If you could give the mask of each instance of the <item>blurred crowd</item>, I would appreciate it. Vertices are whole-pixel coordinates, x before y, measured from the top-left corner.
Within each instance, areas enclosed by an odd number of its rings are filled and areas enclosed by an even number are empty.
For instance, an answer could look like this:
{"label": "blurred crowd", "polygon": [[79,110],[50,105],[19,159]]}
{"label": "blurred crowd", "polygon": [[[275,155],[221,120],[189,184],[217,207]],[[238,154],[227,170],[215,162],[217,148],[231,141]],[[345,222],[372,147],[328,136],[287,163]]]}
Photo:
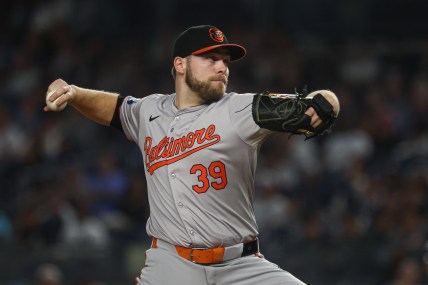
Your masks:
{"label": "blurred crowd", "polygon": [[[141,97],[154,93],[172,93],[174,85],[170,73],[172,44],[176,35],[190,25],[212,24],[223,30],[230,40],[244,44],[248,53],[246,58],[230,65],[229,91],[291,93],[307,85],[309,90],[328,89],[335,91],[341,101],[341,113],[331,134],[305,141],[303,137],[275,134],[261,149],[257,172],[255,209],[260,229],[261,251],[271,260],[309,284],[352,285],[428,285],[428,61],[428,40],[423,37],[428,25],[423,9],[411,6],[423,1],[277,1],[217,1],[214,6],[190,0],[182,1],[17,0],[3,5],[0,16],[0,285],[58,285],[131,284],[144,262],[144,252],[150,241],[145,232],[145,223],[149,213],[142,156],[136,145],[115,129],[96,125],[71,108],[66,108],[62,113],[43,112],[46,89],[57,77],[79,86]],[[389,6],[389,16],[380,18],[385,5]]]}

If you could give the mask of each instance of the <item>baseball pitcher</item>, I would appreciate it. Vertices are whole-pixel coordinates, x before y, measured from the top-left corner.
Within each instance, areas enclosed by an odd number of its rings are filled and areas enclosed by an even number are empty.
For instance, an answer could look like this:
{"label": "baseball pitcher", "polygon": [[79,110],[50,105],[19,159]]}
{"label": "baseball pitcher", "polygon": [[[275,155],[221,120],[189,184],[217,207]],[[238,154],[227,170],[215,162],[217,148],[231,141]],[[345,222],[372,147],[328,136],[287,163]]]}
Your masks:
{"label": "baseball pitcher", "polygon": [[185,284],[189,285],[218,284],[256,285],[263,284],[305,284],[290,273],[265,259],[259,252],[258,231],[253,204],[255,194],[254,183],[258,152],[263,142],[274,132],[301,134],[309,138],[329,132],[339,112],[339,102],[333,91],[321,90],[306,94],[288,94],[256,93],[240,94],[226,92],[229,76],[229,63],[244,57],[246,50],[240,45],[230,43],[224,34],[216,27],[204,25],[189,28],[178,36],[174,44],[172,58],[172,72],[175,82],[175,93],[167,95],[155,94],[140,98],[81,88],[58,79],[49,86],[46,111],[57,111],[67,103],[92,120],[104,125],[110,125],[122,131],[128,139],[138,144],[144,161],[151,214],[146,226],[147,232],[152,238],[152,244],[142,259],[142,271],[136,280],[138,284]]}

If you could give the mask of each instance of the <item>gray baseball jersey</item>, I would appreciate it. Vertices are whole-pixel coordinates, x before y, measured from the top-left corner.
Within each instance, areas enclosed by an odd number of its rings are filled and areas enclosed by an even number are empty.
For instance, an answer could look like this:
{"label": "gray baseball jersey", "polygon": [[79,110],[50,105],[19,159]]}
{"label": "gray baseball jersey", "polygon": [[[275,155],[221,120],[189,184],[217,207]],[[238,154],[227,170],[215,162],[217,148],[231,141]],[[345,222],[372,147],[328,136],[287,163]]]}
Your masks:
{"label": "gray baseball jersey", "polygon": [[219,102],[179,110],[174,106],[175,94],[168,95],[154,94],[141,99],[126,97],[120,109],[120,119],[126,136],[139,145],[144,159],[150,207],[150,217],[147,222],[147,234],[180,246],[207,248],[232,245],[252,240],[258,235],[258,231],[253,207],[254,191],[254,181],[258,152],[262,143],[272,132],[257,126],[252,117],[252,106],[253,94],[227,93]]}

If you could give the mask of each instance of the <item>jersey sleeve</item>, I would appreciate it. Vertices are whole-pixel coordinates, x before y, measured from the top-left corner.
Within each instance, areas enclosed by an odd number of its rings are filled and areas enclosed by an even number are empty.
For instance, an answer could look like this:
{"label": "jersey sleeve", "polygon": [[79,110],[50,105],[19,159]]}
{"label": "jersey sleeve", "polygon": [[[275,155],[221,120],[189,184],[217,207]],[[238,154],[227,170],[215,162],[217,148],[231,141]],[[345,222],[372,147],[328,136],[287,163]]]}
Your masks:
{"label": "jersey sleeve", "polygon": [[252,114],[252,109],[253,99],[255,94],[249,93],[241,94],[231,93],[229,108],[229,114],[231,123],[236,131],[243,141],[251,145],[256,145],[260,144],[270,136],[273,132],[267,129],[262,128],[257,125],[254,120]]}
{"label": "jersey sleeve", "polygon": [[139,129],[141,122],[142,111],[141,112],[144,99],[132,97],[133,96],[127,96],[123,101],[120,107],[120,118],[124,133],[129,140],[137,142],[138,140]]}

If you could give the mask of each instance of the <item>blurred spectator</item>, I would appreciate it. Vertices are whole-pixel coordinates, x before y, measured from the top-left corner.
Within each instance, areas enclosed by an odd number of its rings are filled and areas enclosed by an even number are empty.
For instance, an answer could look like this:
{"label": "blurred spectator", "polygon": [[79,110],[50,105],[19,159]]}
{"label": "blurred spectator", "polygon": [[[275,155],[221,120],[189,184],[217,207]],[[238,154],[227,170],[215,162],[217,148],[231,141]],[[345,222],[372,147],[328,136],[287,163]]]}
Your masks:
{"label": "blurred spectator", "polygon": [[107,226],[98,217],[91,215],[91,205],[88,198],[81,195],[78,199],[72,201],[70,205],[62,208],[61,215],[62,223],[62,227],[60,239],[60,244],[72,253],[77,250],[78,251],[77,255],[87,256],[85,250],[90,253],[94,250],[106,250],[110,243],[110,235]]}
{"label": "blurred spectator", "polygon": [[139,173],[134,173],[130,178],[129,186],[126,192],[122,198],[120,202],[120,210],[124,215],[128,224],[128,228],[124,229],[128,236],[132,239],[136,238],[140,238],[145,235],[145,224],[149,216],[149,212],[147,192],[146,181],[144,177]]}
{"label": "blurred spectator", "polygon": [[63,280],[63,274],[60,268],[54,264],[46,263],[39,265],[35,273],[35,281],[34,285],[61,285],[65,284]]}
{"label": "blurred spectator", "polygon": [[352,129],[338,133],[334,133],[329,136],[324,143],[324,148],[323,152],[326,169],[332,172],[340,172],[350,168],[355,161],[364,160],[371,156],[374,150],[374,146],[371,136],[361,129]]}
{"label": "blurred spectator", "polygon": [[19,203],[20,207],[15,219],[14,222],[16,238],[31,249],[38,246],[53,246],[58,242],[59,234],[62,227],[62,222],[60,217],[63,206],[66,202],[62,191],[53,184],[49,186],[46,184],[39,184],[40,190],[34,193],[33,192],[25,193],[20,197]]}
{"label": "blurred spectator", "polygon": [[123,170],[118,167],[116,159],[117,159],[111,152],[102,152],[94,157],[93,163],[94,163],[93,167],[87,172],[83,185],[87,192],[87,194],[91,200],[89,205],[92,207],[91,209],[94,214],[102,218],[109,214],[116,214],[119,210],[119,204],[127,188],[128,181]]}
{"label": "blurred spectator", "polygon": [[393,276],[391,280],[384,284],[386,285],[422,285],[423,278],[422,271],[420,264],[417,259],[413,258],[407,258],[400,261],[396,268],[393,272]]}
{"label": "blurred spectator", "polygon": [[13,163],[20,160],[24,158],[27,153],[31,144],[31,139],[14,121],[12,115],[8,109],[4,106],[0,104],[0,163],[1,167],[0,170],[6,168],[7,164],[4,163]]}

